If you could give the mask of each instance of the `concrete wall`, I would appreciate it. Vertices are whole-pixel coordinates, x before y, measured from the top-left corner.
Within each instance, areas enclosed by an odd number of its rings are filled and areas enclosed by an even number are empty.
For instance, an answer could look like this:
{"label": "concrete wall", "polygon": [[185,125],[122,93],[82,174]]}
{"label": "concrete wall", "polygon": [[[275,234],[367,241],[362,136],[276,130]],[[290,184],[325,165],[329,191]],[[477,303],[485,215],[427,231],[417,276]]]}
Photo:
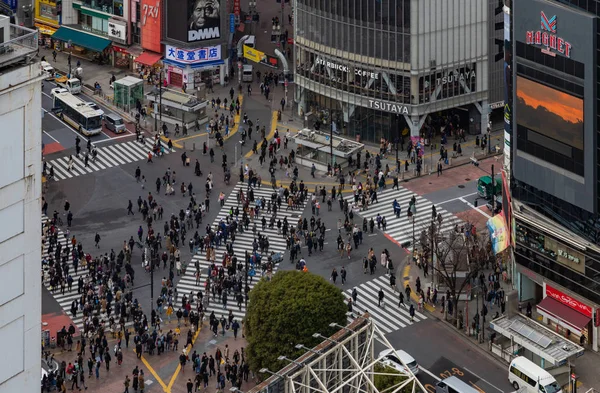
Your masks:
{"label": "concrete wall", "polygon": [[0,76],[0,121],[1,126],[0,159],[3,165],[0,174],[0,338],[5,356],[0,357],[0,392],[39,392],[41,373],[41,282],[40,277],[41,251],[40,247],[41,231],[40,218],[41,204],[41,83],[39,63],[28,66],[12,69]]}

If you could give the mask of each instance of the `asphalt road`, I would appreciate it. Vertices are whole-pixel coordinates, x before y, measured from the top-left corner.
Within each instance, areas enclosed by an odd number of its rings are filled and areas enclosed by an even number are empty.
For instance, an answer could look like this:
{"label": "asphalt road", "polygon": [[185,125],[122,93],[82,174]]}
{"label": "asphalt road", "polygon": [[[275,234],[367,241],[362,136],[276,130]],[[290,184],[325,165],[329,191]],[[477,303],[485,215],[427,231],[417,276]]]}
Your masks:
{"label": "asphalt road", "polygon": [[[42,108],[43,112],[42,125],[42,143],[49,148],[44,151],[45,155],[64,151],[75,147],[75,139],[78,135],[85,144],[88,138],[78,132],[70,126],[55,116],[52,112],[53,104],[53,100],[50,92],[52,88],[56,87],[55,83],[45,80],[42,95]],[[89,137],[94,144],[100,144],[120,141],[123,140],[130,140],[135,137],[134,128],[128,124],[128,129],[125,133],[118,135],[113,133],[104,127],[102,132],[98,135]],[[105,114],[112,113],[111,109],[104,105],[102,101],[94,97],[81,92],[76,96],[86,102],[94,102]]]}

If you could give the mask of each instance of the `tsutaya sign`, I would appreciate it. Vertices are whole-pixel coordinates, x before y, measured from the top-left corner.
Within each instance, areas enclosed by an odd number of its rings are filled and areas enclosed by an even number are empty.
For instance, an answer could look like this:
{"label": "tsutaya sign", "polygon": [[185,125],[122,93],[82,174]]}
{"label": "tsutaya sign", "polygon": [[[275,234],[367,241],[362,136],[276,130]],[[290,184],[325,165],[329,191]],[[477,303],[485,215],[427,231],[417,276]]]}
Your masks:
{"label": "tsutaya sign", "polygon": [[407,106],[391,102],[376,100],[369,99],[369,108],[396,114],[404,114],[409,115],[409,110]]}
{"label": "tsutaya sign", "polygon": [[542,10],[541,13],[540,30],[534,31],[526,31],[526,43],[529,45],[536,45],[545,47],[542,52],[549,55],[554,56],[558,53],[570,59],[572,46],[569,42],[557,35],[557,15],[548,18]]}
{"label": "tsutaya sign", "polygon": [[449,83],[458,82],[465,82],[471,79],[476,77],[476,74],[474,70],[469,71],[461,72],[456,71],[448,73],[449,74],[442,77],[436,79],[437,86],[441,85],[445,85]]}
{"label": "tsutaya sign", "polygon": [[[315,64],[320,65],[336,70],[347,73],[351,70],[349,66],[333,62],[317,57]],[[379,79],[379,73],[360,69],[358,68],[354,68],[354,74],[362,77],[366,77],[374,79]]]}

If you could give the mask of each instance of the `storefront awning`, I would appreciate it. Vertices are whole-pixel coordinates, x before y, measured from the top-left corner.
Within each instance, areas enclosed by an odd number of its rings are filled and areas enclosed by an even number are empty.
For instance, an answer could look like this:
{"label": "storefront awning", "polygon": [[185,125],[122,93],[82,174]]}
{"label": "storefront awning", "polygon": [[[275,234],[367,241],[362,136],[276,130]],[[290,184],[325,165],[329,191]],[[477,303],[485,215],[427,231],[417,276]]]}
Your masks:
{"label": "storefront awning", "polygon": [[56,29],[51,27],[40,23],[34,23],[34,26],[38,29],[41,34],[48,35],[52,35],[58,30]]}
{"label": "storefront awning", "polygon": [[591,320],[591,318],[580,313],[572,309],[552,298],[547,296],[536,306],[539,313],[566,328],[572,330],[578,334],[584,329]]}
{"label": "storefront awning", "polygon": [[161,59],[162,55],[158,53],[145,51],[139,56],[135,59],[135,62],[149,66],[153,66],[155,64]]}
{"label": "storefront awning", "polygon": [[111,41],[85,32],[76,30],[63,26],[61,26],[53,35],[53,39],[65,42],[71,41],[73,45],[79,46],[96,52],[101,52],[111,44]]}

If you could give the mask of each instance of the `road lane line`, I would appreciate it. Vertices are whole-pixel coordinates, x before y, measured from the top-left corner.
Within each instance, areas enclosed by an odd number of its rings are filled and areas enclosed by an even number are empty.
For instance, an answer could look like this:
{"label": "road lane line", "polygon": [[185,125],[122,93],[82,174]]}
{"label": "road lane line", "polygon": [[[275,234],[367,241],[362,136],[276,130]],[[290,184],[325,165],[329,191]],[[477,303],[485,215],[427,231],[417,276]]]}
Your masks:
{"label": "road lane line", "polygon": [[469,372],[490,386],[497,390],[501,393],[504,393],[504,391],[491,383],[474,372],[463,366],[463,369]]}
{"label": "road lane line", "polygon": [[419,366],[419,369],[432,377],[437,381],[441,381],[441,378],[437,376],[425,368],[421,366]]}
{"label": "road lane line", "polygon": [[488,214],[484,212],[477,207],[476,207],[472,204],[463,198],[460,198],[460,201],[466,204],[474,210],[478,212],[487,218],[491,218],[491,215]]}
{"label": "road lane line", "polygon": [[47,135],[49,137],[56,142],[60,144],[60,142],[55,138],[48,133],[49,132],[43,131],[43,133]]}
{"label": "road lane line", "polygon": [[72,132],[77,135],[87,143],[88,139],[87,138],[76,131],[69,125],[62,120],[56,116],[51,112],[43,108],[42,108],[44,112],[45,112],[52,116],[66,127]]}
{"label": "road lane line", "polygon": [[458,200],[460,200],[466,197],[472,196],[477,194],[477,192],[472,192],[474,193],[467,194],[460,197],[458,197],[444,201],[440,202],[433,203],[436,205],[440,205],[444,204]]}
{"label": "road lane line", "polygon": [[[164,392],[169,392],[169,388],[170,389],[151,366],[142,354],[141,358],[142,362],[146,368],[154,377],[161,386],[162,387]],[[134,352],[135,354],[135,349]]]}

